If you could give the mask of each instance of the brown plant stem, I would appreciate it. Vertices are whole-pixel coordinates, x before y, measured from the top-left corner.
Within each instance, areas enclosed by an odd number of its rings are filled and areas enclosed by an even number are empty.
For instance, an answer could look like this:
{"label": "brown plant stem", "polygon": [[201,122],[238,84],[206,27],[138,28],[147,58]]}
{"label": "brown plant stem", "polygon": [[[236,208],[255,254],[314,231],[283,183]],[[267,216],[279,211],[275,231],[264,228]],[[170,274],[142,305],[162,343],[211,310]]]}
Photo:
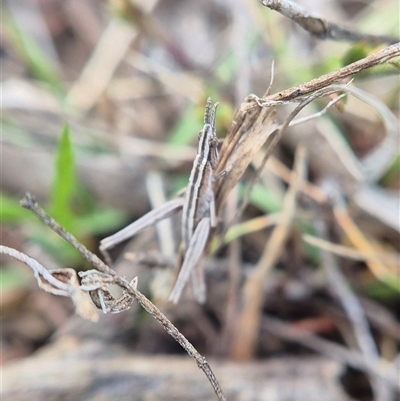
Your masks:
{"label": "brown plant stem", "polygon": [[98,270],[112,277],[114,284],[118,285],[140,304],[143,308],[161,324],[168,334],[172,336],[186,351],[196,362],[199,368],[204,372],[211,384],[215,393],[220,401],[226,400],[218,381],[207,361],[183,335],[179,331],[165,315],[148,299],[136,289],[126,280],[120,276],[83,245],[78,242],[74,236],[64,230],[56,221],[46,214],[44,210],[40,208],[32,195],[27,193],[24,198],[20,201],[21,206],[31,211],[45,223],[49,227],[72,246],[90,263]]}

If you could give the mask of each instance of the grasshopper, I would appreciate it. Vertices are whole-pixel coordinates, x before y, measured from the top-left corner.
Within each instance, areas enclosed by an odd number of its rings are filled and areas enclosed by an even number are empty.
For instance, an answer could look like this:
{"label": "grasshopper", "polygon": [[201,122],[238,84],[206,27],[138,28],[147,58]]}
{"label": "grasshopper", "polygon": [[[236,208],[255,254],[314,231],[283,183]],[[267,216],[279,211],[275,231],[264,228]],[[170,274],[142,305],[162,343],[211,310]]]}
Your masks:
{"label": "grasshopper", "polygon": [[208,97],[204,117],[204,125],[199,134],[198,150],[191,171],[189,181],[184,197],[178,197],[153,210],[115,234],[102,240],[100,244],[100,250],[103,254],[107,262],[111,262],[107,250],[147,228],[168,217],[182,209],[181,243],[178,260],[179,273],[169,298],[174,303],[178,302],[185,285],[192,275],[194,295],[199,303],[205,302],[205,291],[204,276],[200,261],[207,243],[211,227],[216,227],[216,219],[214,195],[212,184],[215,178],[214,173],[219,162],[218,147],[218,141],[215,128],[215,116],[218,103],[212,105],[212,101]]}

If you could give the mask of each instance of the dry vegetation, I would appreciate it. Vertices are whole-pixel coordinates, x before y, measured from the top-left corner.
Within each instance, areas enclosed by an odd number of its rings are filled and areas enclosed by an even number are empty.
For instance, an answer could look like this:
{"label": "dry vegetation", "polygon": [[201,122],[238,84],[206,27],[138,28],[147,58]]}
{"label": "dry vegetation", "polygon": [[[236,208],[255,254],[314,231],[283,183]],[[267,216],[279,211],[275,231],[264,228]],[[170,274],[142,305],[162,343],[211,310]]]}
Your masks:
{"label": "dry vegetation", "polygon": [[[2,257],[2,332],[3,395],[5,400],[203,400],[222,399],[235,400],[331,400],[394,401],[399,398],[400,340],[400,265],[400,169],[399,104],[400,80],[399,5],[393,0],[309,2],[294,3],[249,0],[237,1],[183,1],[7,0],[4,5],[2,27],[1,246],[1,251],[13,257]],[[167,301],[174,278],[181,232],[179,213],[113,249],[113,266],[108,266],[85,248],[97,253],[99,241],[168,201],[187,185],[207,97],[220,103],[216,118],[221,160],[215,174],[223,173],[214,183],[218,226],[211,231],[203,261],[207,288],[207,303],[198,306],[189,286],[176,306]],[[18,205],[25,192],[31,192],[48,213],[79,241],[59,229],[59,234],[78,249],[83,258],[44,225],[57,226],[27,197],[24,206],[42,217],[42,223]],[[184,347],[213,384],[209,386],[193,361],[178,355]],[[100,315],[92,303],[106,311],[128,309],[121,313]],[[41,292],[29,269],[14,259],[33,267]]]}

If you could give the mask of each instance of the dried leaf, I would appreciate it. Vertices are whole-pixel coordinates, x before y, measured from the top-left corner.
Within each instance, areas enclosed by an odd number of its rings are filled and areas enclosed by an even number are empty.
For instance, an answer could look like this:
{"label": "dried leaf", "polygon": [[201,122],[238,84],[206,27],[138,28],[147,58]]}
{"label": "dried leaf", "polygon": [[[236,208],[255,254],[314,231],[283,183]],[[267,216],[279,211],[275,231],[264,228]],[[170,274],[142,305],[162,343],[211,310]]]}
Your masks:
{"label": "dried leaf", "polygon": [[248,111],[244,116],[242,106],[238,111],[233,122],[230,130],[226,137],[221,150],[221,161],[217,173],[225,169],[226,173],[223,178],[216,183],[216,196],[217,213],[218,215],[224,202],[229,193],[237,184],[252,160],[260,149],[271,135],[277,130],[278,126],[275,120],[275,111],[269,108],[258,108]]}
{"label": "dried leaf", "polygon": [[80,287],[76,271],[69,268],[48,270],[35,260],[27,255],[12,248],[0,245],[0,254],[5,254],[10,256],[15,259],[20,261],[32,269],[37,280],[39,287],[45,291],[54,295],[70,297],[75,305],[77,315],[94,322],[98,320],[99,316],[87,292]]}
{"label": "dried leaf", "polygon": [[47,272],[60,283],[67,286],[65,291],[61,289],[57,286],[55,286],[46,279],[39,273],[35,274],[39,287],[45,291],[55,295],[70,297],[74,304],[75,308],[77,314],[84,318],[94,322],[98,321],[99,316],[95,308],[88,293],[80,288],[80,284],[75,270],[70,268],[64,268],[60,269],[55,269]]}
{"label": "dried leaf", "polygon": [[69,297],[74,289],[79,288],[79,282],[75,270],[69,268],[59,269],[49,270],[48,273],[60,283],[65,284],[61,286],[56,285],[48,280],[48,277],[44,277],[41,273],[35,272],[35,276],[37,280],[39,287],[45,291],[55,295],[64,296]]}

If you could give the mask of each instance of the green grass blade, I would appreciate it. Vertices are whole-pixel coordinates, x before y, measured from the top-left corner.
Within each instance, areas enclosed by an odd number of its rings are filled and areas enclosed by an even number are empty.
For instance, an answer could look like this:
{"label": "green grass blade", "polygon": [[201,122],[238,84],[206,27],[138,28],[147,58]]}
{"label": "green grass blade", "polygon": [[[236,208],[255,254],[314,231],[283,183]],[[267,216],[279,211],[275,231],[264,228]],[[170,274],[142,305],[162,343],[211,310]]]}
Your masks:
{"label": "green grass blade", "polygon": [[16,22],[7,12],[4,19],[3,17],[3,28],[17,50],[20,56],[24,61],[33,75],[38,79],[50,85],[51,89],[58,95],[62,95],[64,91],[62,84],[54,67],[45,54],[38,45],[21,25]]}
{"label": "green grass blade", "polygon": [[51,214],[65,229],[69,230],[73,225],[73,219],[74,215],[71,208],[76,186],[76,176],[73,153],[70,138],[70,134],[68,125],[63,126],[56,156],[55,173],[52,186],[51,201],[49,207]]}

